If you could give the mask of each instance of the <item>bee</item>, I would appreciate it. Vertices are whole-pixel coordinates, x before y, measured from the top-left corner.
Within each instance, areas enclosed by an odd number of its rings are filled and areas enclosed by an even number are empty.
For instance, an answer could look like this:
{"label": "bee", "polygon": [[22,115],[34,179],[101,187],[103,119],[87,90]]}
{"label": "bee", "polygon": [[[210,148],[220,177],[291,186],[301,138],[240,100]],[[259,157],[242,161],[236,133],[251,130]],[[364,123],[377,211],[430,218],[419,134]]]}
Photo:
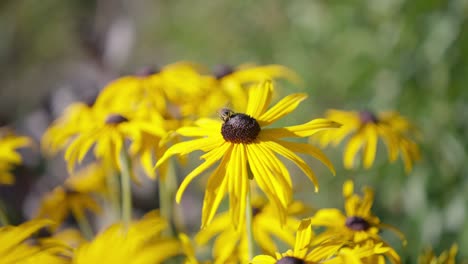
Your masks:
{"label": "bee", "polygon": [[230,109],[226,108],[221,108],[223,109],[218,110],[218,115],[224,122],[228,121],[231,117],[235,115],[235,112]]}

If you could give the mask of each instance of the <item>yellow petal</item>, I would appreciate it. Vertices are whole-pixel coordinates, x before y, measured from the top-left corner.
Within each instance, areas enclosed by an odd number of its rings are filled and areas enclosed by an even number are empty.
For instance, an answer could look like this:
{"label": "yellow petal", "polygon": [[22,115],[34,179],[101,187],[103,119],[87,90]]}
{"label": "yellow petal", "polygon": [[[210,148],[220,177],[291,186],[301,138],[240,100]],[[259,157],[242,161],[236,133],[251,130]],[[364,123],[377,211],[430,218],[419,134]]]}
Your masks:
{"label": "yellow petal", "polygon": [[320,161],[327,166],[330,171],[331,171],[335,176],[336,172],[332,163],[331,162],[325,155],[321,150],[309,144],[290,142],[279,140],[275,140],[277,143],[294,152],[297,152],[307,154],[312,156]]}
{"label": "yellow petal", "polygon": [[273,264],[277,263],[277,260],[274,258],[270,256],[266,255],[256,255],[251,262],[253,264]]}
{"label": "yellow petal", "polygon": [[315,119],[307,123],[300,125],[284,127],[284,128],[263,129],[260,133],[268,137],[280,138],[291,137],[307,137],[312,135],[320,131],[327,129],[340,127],[341,125],[333,121],[325,119]]}
{"label": "yellow petal", "polygon": [[251,145],[247,145],[247,152],[249,163],[250,168],[257,183],[260,188],[267,196],[271,200],[273,205],[280,216],[281,223],[285,223],[287,207],[290,198],[285,193],[284,189],[276,179],[275,177],[272,177],[272,171],[264,163],[259,157],[262,155],[261,151],[258,147],[253,144],[249,144]]}
{"label": "yellow petal", "polygon": [[220,122],[216,122],[216,127],[184,127],[177,129],[177,133],[183,136],[190,137],[194,137],[213,136],[220,136],[221,134],[221,127],[222,123]]}
{"label": "yellow petal", "polygon": [[307,98],[307,94],[301,94],[292,94],[287,96],[280,101],[266,112],[261,115],[257,120],[261,126],[266,126],[274,122],[295,110],[299,104],[301,102]]}
{"label": "yellow petal", "polygon": [[254,87],[249,88],[249,94],[246,112],[244,113],[250,116],[256,118],[260,117],[266,110],[271,100],[271,96],[273,91],[273,85],[271,81],[266,81],[261,83]]}
{"label": "yellow petal", "polygon": [[301,81],[300,77],[293,71],[281,65],[276,65],[272,65],[258,66],[251,66],[247,68],[242,68],[235,71],[229,77],[237,80],[237,81],[242,83],[259,82],[268,79],[284,78],[295,83],[300,83]]}
{"label": "yellow petal", "polygon": [[347,198],[354,194],[354,184],[352,180],[347,180],[343,185],[343,197]]}
{"label": "yellow petal", "polygon": [[163,163],[169,158],[174,155],[185,155],[196,150],[210,151],[224,143],[224,140],[217,137],[210,137],[206,138],[197,139],[185,142],[178,143],[170,147],[158,161],[155,166],[155,168],[159,167]]}
{"label": "yellow petal", "polygon": [[228,186],[229,192],[229,198],[231,215],[234,227],[243,226],[244,221],[245,217],[246,206],[246,202],[248,187],[248,180],[246,152],[244,144],[234,144],[228,168],[228,176],[230,181]]}
{"label": "yellow petal", "polygon": [[345,148],[343,160],[345,168],[348,169],[352,169],[354,166],[354,160],[357,153],[364,143],[365,139],[363,137],[362,133],[357,133],[349,140]]}
{"label": "yellow petal", "polygon": [[228,181],[228,179],[226,176],[226,167],[231,155],[230,151],[228,151],[217,168],[209,177],[206,188],[203,205],[202,214],[201,228],[205,228],[206,226],[210,224],[225,194]]}
{"label": "yellow petal", "polygon": [[364,134],[367,139],[363,152],[363,164],[366,169],[370,168],[372,165],[375,159],[377,149],[378,137],[377,133],[377,129],[374,125],[370,124],[366,126]]}
{"label": "yellow petal", "polygon": [[202,172],[206,170],[210,167],[216,162],[224,155],[226,151],[231,151],[232,144],[226,143],[212,150],[212,155],[208,158],[205,161],[205,162],[200,165],[187,175],[179,187],[176,194],[176,199],[177,203],[180,203],[183,193],[187,187],[190,182]]}
{"label": "yellow petal", "polygon": [[313,183],[315,187],[315,191],[318,192],[319,187],[318,186],[318,181],[315,175],[315,174],[305,162],[304,160],[303,160],[293,152],[279,144],[273,141],[265,141],[261,143],[263,143],[275,152],[288,159],[295,163],[309,178]]}
{"label": "yellow petal", "polygon": [[312,239],[312,235],[311,220],[309,219],[304,219],[306,220],[302,220],[296,234],[296,239],[294,247],[294,256],[300,258],[305,258],[306,255],[308,250],[308,246],[310,245]]}
{"label": "yellow petal", "polygon": [[269,173],[264,175],[265,178],[269,178],[273,186],[276,190],[277,194],[285,207],[289,205],[292,194],[292,184],[289,172],[280,160],[278,159],[270,148],[262,142],[258,144],[251,144],[247,146],[252,149],[253,149],[257,156],[261,161],[260,165],[264,167]]}

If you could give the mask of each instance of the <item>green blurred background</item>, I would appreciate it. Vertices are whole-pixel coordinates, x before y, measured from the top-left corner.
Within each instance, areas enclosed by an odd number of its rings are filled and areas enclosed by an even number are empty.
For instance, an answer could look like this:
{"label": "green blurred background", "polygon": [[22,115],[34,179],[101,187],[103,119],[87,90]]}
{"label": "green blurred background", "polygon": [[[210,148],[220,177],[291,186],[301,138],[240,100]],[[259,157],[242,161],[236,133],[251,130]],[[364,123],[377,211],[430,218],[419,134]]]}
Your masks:
{"label": "green blurred background", "polygon": [[[394,235],[385,236],[403,257],[405,263],[415,263],[415,258],[424,247],[431,245],[439,252],[458,241],[460,256],[468,257],[468,177],[467,155],[468,139],[468,0],[381,0],[209,1],[76,0],[1,0],[0,8],[0,122],[13,124],[38,138],[47,125],[71,101],[89,99],[110,80],[123,74],[133,72],[145,66],[160,66],[180,60],[190,60],[212,67],[218,64],[236,65],[247,62],[262,64],[281,64],[296,70],[305,82],[299,87],[288,84],[283,85],[282,94],[305,90],[310,96],[289,122],[307,120],[320,116],[329,108],[348,109],[397,110],[416,124],[422,132],[421,145],[423,157],[410,175],[405,175],[401,161],[388,165],[383,147],[379,146],[378,160],[371,170],[344,171],[341,161],[341,149],[325,149],[338,169],[338,177],[332,177],[320,164],[312,164],[320,176],[321,190],[319,194],[310,193],[311,184],[298,188],[296,196],[317,207],[342,206],[341,185],[346,178],[355,178],[359,186],[370,185],[376,189],[375,213],[385,222],[397,226],[407,235],[408,245],[404,248]],[[296,184],[307,181],[305,175],[297,175]]]}

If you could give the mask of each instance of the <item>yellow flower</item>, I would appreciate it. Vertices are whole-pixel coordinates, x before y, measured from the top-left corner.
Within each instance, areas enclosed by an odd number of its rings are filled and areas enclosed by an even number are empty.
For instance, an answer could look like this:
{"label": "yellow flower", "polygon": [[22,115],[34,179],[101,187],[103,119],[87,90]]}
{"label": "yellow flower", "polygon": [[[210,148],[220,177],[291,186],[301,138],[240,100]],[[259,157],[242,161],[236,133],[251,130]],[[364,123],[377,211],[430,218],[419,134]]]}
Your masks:
{"label": "yellow flower", "polygon": [[[56,152],[57,150],[66,148],[65,157],[69,171],[73,171],[76,163],[81,162],[89,150],[94,146],[94,153],[96,157],[113,168],[122,169],[122,151],[125,146],[124,144],[126,139],[137,142],[142,142],[145,133],[155,136],[159,139],[167,135],[159,121],[163,122],[152,114],[152,119],[145,120],[136,118],[134,119],[129,115],[126,116],[120,113],[110,112],[105,108],[96,106],[90,107],[83,104],[74,104],[69,107],[62,118],[58,119],[48,130],[45,134],[43,140],[44,148]],[[158,146],[153,145],[149,146],[136,145],[131,147],[132,154],[138,154],[145,153],[144,146],[148,152],[149,150]],[[146,160],[143,164],[149,164]],[[146,165],[147,170],[149,170],[148,165]]]}
{"label": "yellow flower", "polygon": [[217,90],[222,91],[229,98],[234,109],[245,109],[246,105],[245,99],[247,96],[246,85],[258,84],[268,79],[280,79],[284,78],[297,83],[301,80],[300,79],[295,72],[281,65],[268,65],[260,66],[245,64],[238,67],[232,67],[228,65],[218,65],[213,72],[213,76]]}
{"label": "yellow flower", "polygon": [[36,214],[38,218],[47,218],[51,219],[59,225],[71,214],[79,221],[86,218],[86,209],[96,214],[101,212],[101,209],[96,199],[95,194],[99,193],[104,194],[106,191],[106,181],[105,183],[106,172],[101,164],[97,163],[92,163],[73,174],[65,181],[64,186],[59,186],[43,197],[39,208]]}
{"label": "yellow flower", "polygon": [[415,142],[410,139],[411,134],[414,134],[415,129],[408,120],[403,117],[396,112],[384,112],[377,114],[367,111],[363,111],[359,112],[353,111],[330,110],[325,114],[328,119],[344,124],[340,129],[325,132],[315,135],[319,142],[324,146],[331,144],[335,146],[341,142],[349,135],[349,139],[344,152],[343,160],[345,168],[350,169],[355,167],[355,157],[362,148],[363,165],[366,169],[371,167],[374,162],[379,138],[383,140],[387,148],[389,159],[393,163],[400,153],[405,165],[405,171],[410,172],[414,162],[420,158],[419,148]]}
{"label": "yellow flower", "polygon": [[148,71],[140,75],[127,76],[119,78],[106,86],[101,93],[96,101],[96,105],[113,111],[128,113],[135,112],[139,115],[143,115],[156,112],[167,120],[178,120],[199,115],[203,116],[211,110],[213,112],[229,99],[213,85],[213,79],[209,76],[202,76],[199,71],[201,67],[189,62],[180,62],[168,65],[158,70]]}
{"label": "yellow flower", "polygon": [[420,257],[419,255],[418,262],[420,264],[455,264],[456,262],[456,255],[458,250],[458,246],[457,244],[453,244],[449,250],[447,251],[442,252],[440,256],[436,256],[432,249],[427,249]]}
{"label": "yellow flower", "polygon": [[126,264],[130,263],[134,264],[161,263],[171,257],[181,253],[181,244],[175,239],[163,237],[161,234],[167,227],[167,222],[158,216],[155,212],[151,212],[142,219],[134,222],[126,229],[123,224],[115,224],[108,228],[97,236],[93,241],[81,245],[76,251],[72,263],[77,264],[100,263]]}
{"label": "yellow flower", "polygon": [[[340,210],[332,208],[322,209],[318,210],[311,219],[312,226],[318,226],[327,228],[324,232],[317,236],[317,241],[326,241],[334,238],[338,236],[344,240],[351,241],[358,244],[362,244],[369,240],[375,241],[377,243],[384,243],[385,247],[388,247],[379,235],[382,227],[388,229],[397,234],[400,238],[404,240],[404,235],[397,229],[387,224],[381,223],[379,218],[372,214],[371,209],[373,202],[374,194],[372,190],[368,188],[364,188],[364,196],[362,197],[354,193],[354,184],[351,180],[345,182],[343,189],[343,194],[345,198],[345,208],[346,214],[343,214]],[[392,248],[385,254],[391,259],[393,263],[399,263],[399,257]]]}
{"label": "yellow flower", "polygon": [[202,172],[214,165],[217,161],[221,160],[220,164],[208,179],[205,195],[202,214],[202,227],[210,223],[225,193],[229,193],[231,219],[235,226],[243,225],[243,215],[246,209],[246,199],[249,181],[248,168],[252,171],[255,180],[279,213],[281,222],[285,224],[287,208],[292,199],[292,184],[288,170],[275,154],[285,157],[295,163],[305,173],[318,189],[317,179],[308,165],[295,152],[311,155],[323,162],[333,171],[333,167],[327,158],[319,149],[307,144],[284,141],[285,137],[307,137],[321,130],[338,127],[337,123],[324,119],[316,119],[304,124],[279,128],[265,128],[291,112],[306,98],[306,94],[294,94],[287,96],[267,111],[271,99],[272,83],[268,81],[256,87],[249,89],[249,95],[246,113],[237,113],[224,109],[221,113],[224,123],[209,119],[202,119],[196,122],[197,126],[180,128],[177,132],[184,136],[200,137],[202,138],[176,144],[169,148],[157,163],[156,167],[160,166],[170,157],[174,155],[184,155],[199,149],[207,153],[200,157],[206,161],[188,174],[181,184],[176,195],[176,201],[180,202],[183,194],[189,183]]}
{"label": "yellow flower", "polygon": [[17,151],[17,149],[31,145],[31,140],[26,137],[16,136],[12,134],[7,131],[0,130],[0,184],[13,184],[15,181],[13,174],[10,172],[13,166],[21,164],[22,160],[21,156]]}
{"label": "yellow flower", "polygon": [[276,253],[274,257],[270,255],[259,255],[254,258],[251,263],[256,264],[306,264],[325,263],[330,264],[363,263],[361,260],[369,256],[376,254],[380,254],[388,249],[379,244],[377,245],[371,245],[348,247],[346,241],[341,240],[341,238],[333,240],[326,241],[320,244],[314,243],[314,238],[310,219],[304,219],[301,223],[297,230],[295,245],[293,249],[282,254]]}
{"label": "yellow flower", "polygon": [[32,245],[25,242],[34,233],[40,229],[51,225],[53,222],[49,220],[40,219],[34,220],[22,224],[18,226],[8,226],[0,227],[0,264],[24,264],[28,263],[45,264],[57,264],[68,263],[68,260],[64,257],[58,255],[67,252],[67,248],[55,245],[51,245],[45,248],[37,245]]}
{"label": "yellow flower", "polygon": [[[298,227],[300,222],[294,216],[304,212],[306,207],[300,202],[294,201],[288,206],[288,216],[284,225],[279,222],[277,214],[272,204],[267,202],[263,199],[255,199],[252,203],[252,228],[255,242],[265,253],[272,254],[277,251],[277,247],[272,237],[273,236],[293,247],[294,243],[294,234]],[[227,212],[216,216],[210,225],[199,232],[195,238],[198,244],[204,245],[217,234],[212,250],[215,263],[224,263],[229,257],[235,256],[243,262],[248,262],[247,247],[248,246],[246,229],[236,230],[232,225]]]}
{"label": "yellow flower", "polygon": [[160,77],[164,85],[164,94],[167,99],[169,107],[172,113],[172,117],[177,119],[184,118],[191,118],[210,114],[223,105],[229,100],[218,87],[214,86],[211,76],[205,76],[201,75],[200,71],[202,67],[189,62],[179,62],[165,67],[160,73]]}

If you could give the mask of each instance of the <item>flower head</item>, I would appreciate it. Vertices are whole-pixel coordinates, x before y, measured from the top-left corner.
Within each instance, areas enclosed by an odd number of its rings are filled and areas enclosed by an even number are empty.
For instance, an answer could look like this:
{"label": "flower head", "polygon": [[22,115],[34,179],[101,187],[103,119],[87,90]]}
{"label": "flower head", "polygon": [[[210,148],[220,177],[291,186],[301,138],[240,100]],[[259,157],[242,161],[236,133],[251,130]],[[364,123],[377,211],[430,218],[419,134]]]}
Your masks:
{"label": "flower head", "polygon": [[389,159],[391,162],[395,161],[400,153],[404,162],[406,172],[411,171],[414,162],[420,158],[418,145],[410,138],[415,130],[408,120],[403,117],[396,112],[384,112],[377,114],[367,111],[361,111],[359,112],[353,111],[330,110],[326,113],[326,117],[344,125],[339,129],[324,132],[316,135],[317,140],[324,146],[331,144],[336,146],[348,136],[350,136],[344,152],[343,160],[345,168],[350,169],[355,167],[355,159],[359,151],[362,149],[363,164],[366,169],[371,167],[374,162],[379,138],[381,138],[387,147]]}
{"label": "flower head", "polygon": [[71,175],[65,182],[63,186],[58,186],[48,193],[43,197],[36,215],[40,218],[49,218],[59,225],[71,214],[78,222],[86,217],[86,210],[97,214],[101,212],[101,208],[97,201],[96,196],[97,193],[105,194],[106,192],[105,177],[108,177],[102,165],[98,163],[93,163]]}
{"label": "flower head", "polygon": [[59,225],[70,215],[73,215],[78,221],[86,217],[86,211],[88,210],[96,214],[101,212],[101,208],[91,193],[81,192],[59,186],[49,193],[42,199],[41,204],[36,214],[38,218],[47,218],[52,220]]}
{"label": "flower head", "polygon": [[353,182],[349,180],[343,185],[343,194],[345,198],[345,215],[340,210],[332,208],[322,209],[318,210],[311,219],[312,226],[326,227],[326,230],[317,236],[317,241],[325,241],[338,237],[351,242],[362,245],[368,241],[373,241],[376,243],[382,243],[387,247],[391,249],[385,254],[395,263],[399,263],[399,257],[394,250],[387,246],[380,236],[381,229],[388,229],[396,233],[400,238],[404,240],[404,235],[397,229],[387,224],[381,223],[380,219],[371,212],[371,208],[373,203],[374,193],[370,188],[365,188],[363,197],[354,193],[354,186]]}
{"label": "flower head", "polygon": [[[159,141],[166,136],[166,132],[164,128],[164,122],[160,116],[156,113],[149,115],[139,115],[138,112],[127,114],[120,112],[113,112],[111,106],[107,107],[97,103],[91,107],[80,103],[69,106],[62,117],[57,120],[46,132],[43,137],[43,148],[49,150],[53,153],[61,149],[66,149],[65,158],[69,172],[74,170],[76,164],[81,162],[89,151],[94,147],[94,153],[95,157],[101,160],[109,167],[119,170],[122,168],[122,151],[129,152],[134,157],[140,157],[144,168],[148,171],[153,171],[149,166],[153,161],[152,150],[159,147]],[[127,151],[125,143],[126,139],[132,142]],[[155,176],[153,173],[148,176]],[[154,144],[147,144],[149,142]]]}
{"label": "flower head", "polygon": [[443,251],[440,255],[440,256],[435,255],[434,251],[430,248],[426,250],[425,251],[418,259],[418,264],[455,264],[456,262],[456,257],[458,250],[458,246],[457,244],[453,244],[449,250]]}
{"label": "flower head", "polygon": [[[320,150],[308,144],[288,142],[282,139],[289,137],[299,138],[309,136],[321,130],[339,127],[337,123],[324,119],[316,119],[304,124],[279,128],[266,128],[271,124],[290,113],[306,98],[306,94],[293,94],[286,97],[267,111],[273,89],[272,83],[268,81],[256,87],[250,88],[246,112],[240,113],[224,110],[221,114],[224,122],[208,119],[199,119],[194,127],[184,127],[177,130],[180,135],[200,138],[176,144],[169,148],[157,163],[156,167],[160,166],[170,157],[174,155],[184,155],[197,150],[201,150],[207,153],[201,157],[205,162],[188,174],[181,184],[175,196],[178,203],[189,183],[196,177],[219,161],[219,165],[209,177],[205,194],[202,216],[202,226],[206,226],[212,219],[225,194],[229,194],[231,218],[235,226],[242,225],[246,206],[246,197],[249,187],[249,179],[253,178],[272,203],[279,214],[281,222],[285,222],[288,206],[292,198],[292,183],[288,170],[275,154],[279,155],[294,162],[309,178],[318,190],[318,184],[314,173],[306,163],[295,152],[307,154],[317,158],[324,163],[333,171],[333,165]],[[248,176],[249,167],[253,176]]]}
{"label": "flower head", "polygon": [[369,243],[364,245],[356,245],[348,242],[339,237],[335,239],[330,240],[319,243],[315,242],[314,234],[311,228],[311,223],[310,219],[304,219],[300,224],[297,230],[294,248],[284,253],[280,253],[276,252],[275,256],[269,255],[257,255],[252,261],[253,264],[312,264],[319,263],[336,264],[355,263],[359,264],[363,262],[365,258],[376,255],[380,255],[388,250],[382,243],[378,244]]}
{"label": "flower head", "polygon": [[[265,252],[272,254],[278,250],[273,238],[274,237],[291,246],[294,246],[294,234],[298,227],[300,222],[295,216],[305,211],[305,205],[298,201],[293,201],[288,208],[288,215],[284,226],[279,222],[277,213],[274,207],[271,203],[267,203],[264,199],[255,199],[252,202],[252,227],[254,239],[258,246]],[[216,263],[225,263],[228,258],[235,256],[242,262],[248,261],[247,250],[248,240],[245,228],[241,230],[236,230],[231,223],[229,214],[227,212],[219,214],[215,217],[210,225],[203,229],[196,235],[195,239],[198,244],[204,245],[211,239],[216,236],[212,251]]]}

